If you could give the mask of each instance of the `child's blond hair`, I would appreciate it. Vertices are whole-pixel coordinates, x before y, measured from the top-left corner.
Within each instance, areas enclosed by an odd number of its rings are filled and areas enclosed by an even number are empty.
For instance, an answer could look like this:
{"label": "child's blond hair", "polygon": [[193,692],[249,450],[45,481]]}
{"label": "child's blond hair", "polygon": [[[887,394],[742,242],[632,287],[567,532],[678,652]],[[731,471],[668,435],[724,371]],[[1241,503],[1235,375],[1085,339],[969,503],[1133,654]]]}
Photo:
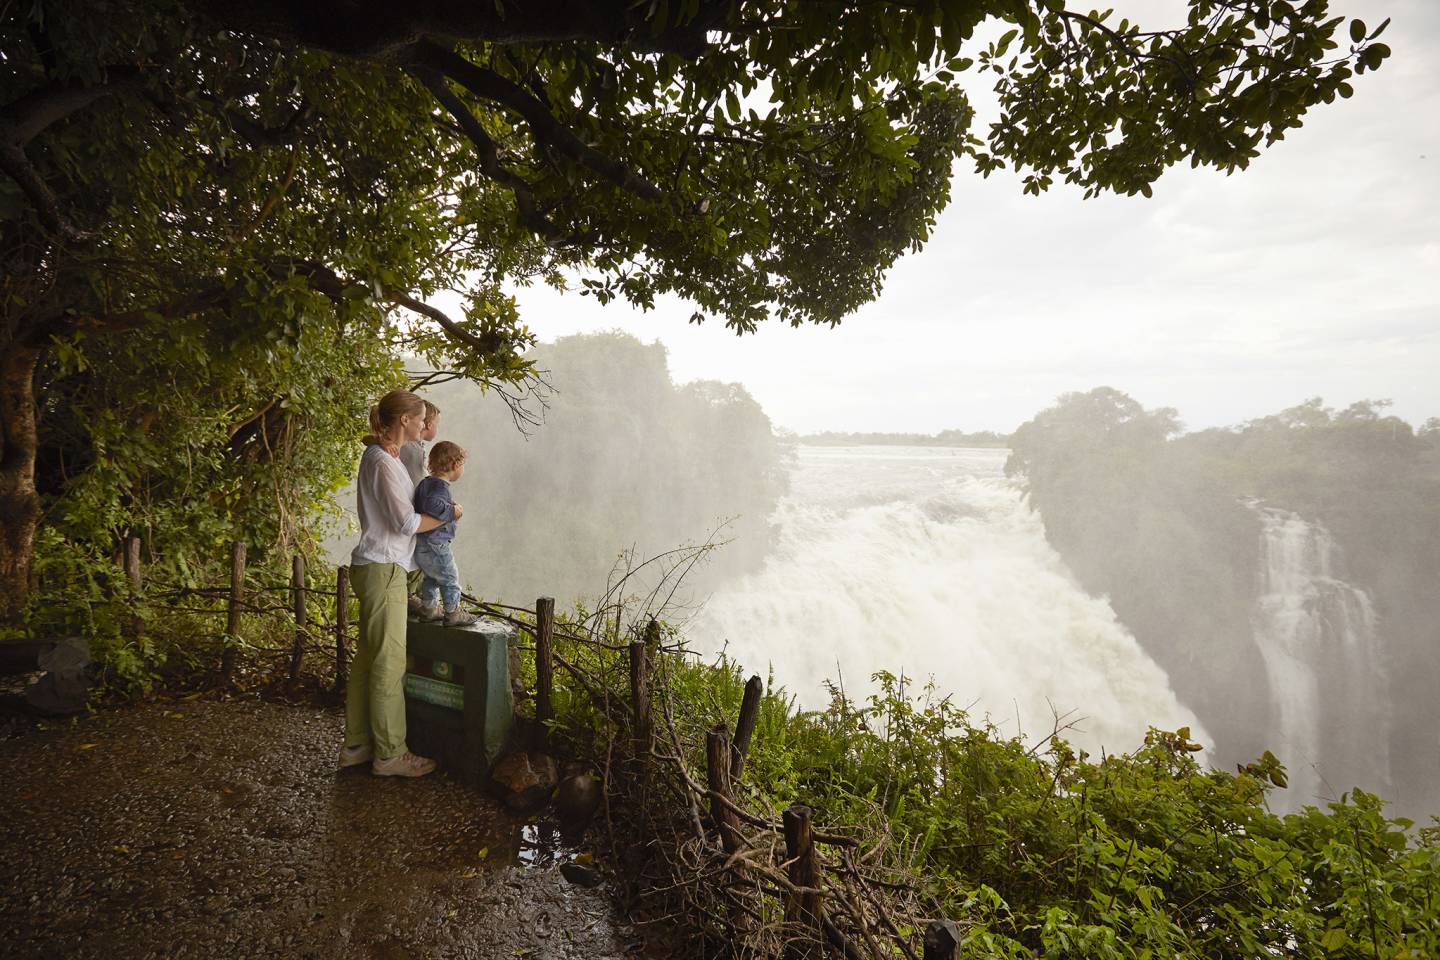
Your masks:
{"label": "child's blond hair", "polygon": [[447,472],[467,459],[468,453],[459,445],[450,441],[439,441],[430,451],[428,457],[428,468],[431,475]]}

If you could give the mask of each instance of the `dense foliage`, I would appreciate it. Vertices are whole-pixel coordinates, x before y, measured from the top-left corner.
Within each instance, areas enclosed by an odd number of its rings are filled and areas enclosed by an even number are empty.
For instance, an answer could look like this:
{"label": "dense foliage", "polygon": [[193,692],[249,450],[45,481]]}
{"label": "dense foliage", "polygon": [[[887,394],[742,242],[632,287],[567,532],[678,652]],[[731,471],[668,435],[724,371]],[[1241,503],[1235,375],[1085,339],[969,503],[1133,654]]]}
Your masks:
{"label": "dense foliage", "polygon": [[[1251,623],[1261,582],[1261,530],[1252,501],[1291,511],[1329,530],[1340,549],[1345,569],[1335,571],[1373,596],[1391,694],[1377,708],[1392,718],[1389,732],[1365,727],[1336,733],[1331,748],[1363,755],[1378,738],[1389,738],[1390,753],[1402,758],[1390,787],[1409,809],[1432,809],[1440,791],[1440,771],[1429,745],[1440,716],[1431,693],[1440,676],[1434,655],[1434,626],[1440,614],[1432,587],[1440,562],[1440,423],[1432,419],[1418,431],[1369,400],[1334,411],[1317,399],[1238,427],[1183,434],[1175,410],[1146,410],[1122,392],[1103,388],[1067,396],[1016,430],[1007,471],[1023,478],[1031,503],[1044,519],[1047,536],[1088,590],[1109,596],[1118,616],[1167,671],[1178,692],[1219,740],[1220,756],[1238,761],[1272,746],[1276,707]],[[1341,687],[1358,679],[1334,677]]]}
{"label": "dense foliage", "polygon": [[[1098,759],[1074,751],[1060,736],[1035,744],[1001,737],[992,726],[975,726],[963,711],[927,691],[908,696],[894,675],[875,676],[878,692],[861,705],[838,690],[826,710],[799,713],[781,689],[766,693],[745,774],[760,809],[802,802],[815,809],[817,829],[862,837],[861,859],[870,851],[923,888],[934,915],[957,920],[963,933],[960,956],[1102,960],[1167,958],[1352,957],[1417,960],[1440,952],[1440,826],[1416,830],[1408,820],[1387,817],[1379,797],[1358,791],[1335,803],[1280,818],[1267,810],[1266,797],[1286,771],[1269,753],[1233,774],[1198,767],[1187,731],[1152,731],[1135,753]],[[735,663],[706,664],[674,654],[664,657],[664,693],[682,742],[703,743],[703,729],[718,721],[734,721],[744,677]],[[576,748],[603,758],[613,730],[588,693],[572,685],[561,690],[559,728]],[[623,699],[624,659],[590,648],[572,653],[595,676],[618,675]],[[704,766],[703,750],[687,758],[697,771]]]}
{"label": "dense foliage", "polygon": [[[230,542],[247,543],[252,578],[283,584],[294,552],[314,557],[326,495],[352,479],[358,446],[356,425],[365,422],[369,398],[405,380],[380,341],[362,352],[335,338],[328,312],[293,314],[289,334],[246,336],[219,347],[218,336],[182,322],[163,324],[166,336],[155,343],[120,337],[88,340],[83,351],[60,341],[42,374],[49,387],[42,409],[48,441],[41,450],[36,479],[49,507],[37,545],[28,629],[41,636],[80,635],[90,639],[93,653],[122,687],[146,681],[169,660],[213,664],[225,618],[176,616],[176,590],[228,585]],[[120,566],[120,541],[138,536],[146,586],[143,597],[131,596]],[[248,623],[245,634],[254,642],[265,630]],[[147,623],[136,631],[136,615]]]}

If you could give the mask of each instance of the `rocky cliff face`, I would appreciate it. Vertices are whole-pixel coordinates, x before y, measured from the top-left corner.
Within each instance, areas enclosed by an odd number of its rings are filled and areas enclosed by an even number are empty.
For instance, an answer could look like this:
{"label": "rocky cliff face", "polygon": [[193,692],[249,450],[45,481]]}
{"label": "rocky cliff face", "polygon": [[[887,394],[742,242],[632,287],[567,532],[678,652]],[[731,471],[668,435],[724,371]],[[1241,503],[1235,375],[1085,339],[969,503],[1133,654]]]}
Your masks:
{"label": "rocky cliff face", "polygon": [[1375,560],[1385,539],[1371,528],[1350,524],[1348,544],[1323,519],[1253,500],[1195,511],[1180,501],[1163,520],[1134,500],[1066,509],[1053,504],[1044,514],[1048,537],[1089,591],[1107,595],[1119,618],[1169,674],[1175,690],[1217,740],[1211,757],[1221,766],[1246,762],[1269,748],[1290,768],[1291,787],[1275,796],[1278,808],[1295,809],[1358,787],[1383,795],[1404,813],[1423,816],[1440,810],[1440,760],[1433,746],[1440,712],[1433,694],[1440,670],[1440,596],[1421,587],[1426,556],[1393,547],[1384,563]]}

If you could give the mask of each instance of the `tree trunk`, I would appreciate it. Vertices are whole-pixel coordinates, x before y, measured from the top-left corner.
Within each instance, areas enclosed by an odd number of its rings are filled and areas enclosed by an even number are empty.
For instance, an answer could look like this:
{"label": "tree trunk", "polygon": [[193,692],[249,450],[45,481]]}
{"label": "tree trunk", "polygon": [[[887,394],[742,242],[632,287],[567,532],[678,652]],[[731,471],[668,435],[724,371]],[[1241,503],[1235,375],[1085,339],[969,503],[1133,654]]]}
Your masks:
{"label": "tree trunk", "polygon": [[37,412],[34,394],[34,376],[40,350],[12,340],[0,347],[0,623],[17,623],[29,599],[31,566],[35,535],[41,514],[41,505],[35,486],[35,462],[37,446]]}

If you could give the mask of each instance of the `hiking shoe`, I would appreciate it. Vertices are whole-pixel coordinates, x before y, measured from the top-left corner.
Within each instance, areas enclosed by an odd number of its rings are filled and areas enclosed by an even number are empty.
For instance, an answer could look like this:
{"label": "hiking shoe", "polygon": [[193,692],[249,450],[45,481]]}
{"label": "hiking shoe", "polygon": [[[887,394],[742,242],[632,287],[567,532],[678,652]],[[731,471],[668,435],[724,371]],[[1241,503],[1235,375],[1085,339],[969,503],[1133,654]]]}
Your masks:
{"label": "hiking shoe", "polygon": [[368,744],[357,746],[342,746],[339,757],[339,768],[344,769],[372,761],[372,747]]}
{"label": "hiking shoe", "polygon": [[408,751],[395,757],[385,759],[375,758],[372,763],[372,773],[377,776],[421,777],[431,772],[436,768],[436,762],[432,759],[421,757]]}
{"label": "hiking shoe", "polygon": [[428,605],[422,603],[420,611],[416,615],[418,620],[425,621],[438,621],[444,619],[445,615],[443,609],[439,603]]}
{"label": "hiking shoe", "polygon": [[407,611],[410,616],[419,616],[425,608],[425,604],[418,595],[413,594],[408,596],[407,603]]}
{"label": "hiking shoe", "polygon": [[443,625],[447,627],[467,626],[475,623],[478,619],[477,615],[459,608],[444,613],[444,618]]}

